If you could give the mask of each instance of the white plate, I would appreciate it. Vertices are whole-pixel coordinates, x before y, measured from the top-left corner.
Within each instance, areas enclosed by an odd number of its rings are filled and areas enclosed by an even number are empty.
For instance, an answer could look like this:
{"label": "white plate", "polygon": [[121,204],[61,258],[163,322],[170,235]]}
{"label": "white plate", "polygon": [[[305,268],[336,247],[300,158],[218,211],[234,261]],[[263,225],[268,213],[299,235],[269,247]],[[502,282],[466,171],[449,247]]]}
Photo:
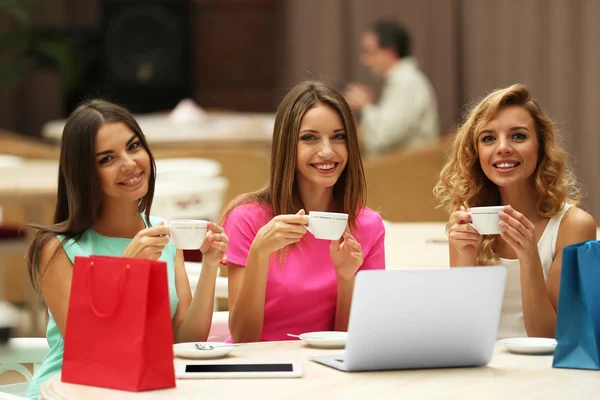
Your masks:
{"label": "white plate", "polygon": [[519,354],[551,354],[553,353],[557,343],[555,339],[551,338],[546,338],[527,337],[523,338],[512,338],[500,340],[501,343],[511,352]]}
{"label": "white plate", "polygon": [[189,359],[213,359],[225,357],[234,350],[234,346],[230,346],[226,343],[214,342],[197,342],[203,344],[215,346],[215,348],[210,350],[200,350],[196,348],[196,342],[190,342],[188,343],[178,343],[173,345],[174,354],[179,357]]}
{"label": "white plate", "polygon": [[329,331],[324,331],[320,332],[314,332],[304,333],[299,335],[300,339],[312,347],[316,348],[325,349],[339,349],[344,348],[346,343],[347,337],[347,332]]}

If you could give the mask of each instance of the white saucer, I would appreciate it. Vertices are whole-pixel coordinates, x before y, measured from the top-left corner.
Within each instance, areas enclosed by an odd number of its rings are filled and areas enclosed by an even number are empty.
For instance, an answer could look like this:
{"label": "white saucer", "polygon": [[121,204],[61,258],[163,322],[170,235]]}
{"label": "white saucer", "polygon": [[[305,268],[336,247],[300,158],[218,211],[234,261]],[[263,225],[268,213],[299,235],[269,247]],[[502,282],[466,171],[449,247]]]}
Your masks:
{"label": "white saucer", "polygon": [[500,340],[501,343],[511,352],[519,354],[551,354],[553,353],[557,343],[555,339],[549,338],[523,337],[525,338],[512,338]]}
{"label": "white saucer", "polygon": [[[212,359],[221,358],[226,356],[234,350],[234,346],[230,346],[226,343],[214,342],[189,342],[187,343],[178,343],[173,345],[173,350],[175,355],[181,358],[192,359]],[[195,347],[196,343],[214,346],[216,348],[209,350],[200,350]]]}
{"label": "white saucer", "polygon": [[347,337],[347,332],[329,331],[322,331],[320,332],[314,332],[304,333],[299,335],[300,339],[312,347],[322,349],[339,349],[344,348],[346,343]]}

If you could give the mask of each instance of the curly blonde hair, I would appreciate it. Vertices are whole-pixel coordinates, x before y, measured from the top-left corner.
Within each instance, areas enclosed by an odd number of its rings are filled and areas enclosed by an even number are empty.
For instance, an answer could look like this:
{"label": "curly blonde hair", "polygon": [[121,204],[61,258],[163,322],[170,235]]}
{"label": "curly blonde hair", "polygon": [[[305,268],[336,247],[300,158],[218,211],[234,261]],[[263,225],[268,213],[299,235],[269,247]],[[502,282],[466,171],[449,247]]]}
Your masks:
{"label": "curly blonde hair", "polygon": [[[538,194],[537,207],[540,216],[548,218],[562,210],[564,203],[579,204],[581,194],[574,175],[567,161],[567,154],[559,142],[558,133],[551,119],[532,98],[528,88],[520,83],[509,87],[493,91],[477,103],[468,114],[465,121],[458,130],[434,191],[436,197],[440,203],[439,207],[451,214],[457,210],[480,206],[492,206],[499,205],[501,201],[499,188],[484,175],[480,162],[477,145],[477,137],[483,126],[495,117],[502,108],[510,106],[520,106],[529,112],[534,122],[539,145],[538,162],[533,175],[535,188]],[[498,235],[485,235],[478,252],[477,261],[479,265],[489,265],[498,262],[498,256],[494,251]],[[453,223],[449,221],[448,228]]]}

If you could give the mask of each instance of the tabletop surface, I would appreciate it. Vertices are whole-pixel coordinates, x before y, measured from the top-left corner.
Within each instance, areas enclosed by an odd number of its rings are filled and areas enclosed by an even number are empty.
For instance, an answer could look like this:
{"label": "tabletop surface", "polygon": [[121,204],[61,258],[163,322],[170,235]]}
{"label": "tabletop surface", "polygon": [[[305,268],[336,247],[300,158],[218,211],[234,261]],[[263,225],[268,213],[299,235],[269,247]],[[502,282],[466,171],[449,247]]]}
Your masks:
{"label": "tabletop surface", "polygon": [[[210,363],[293,362],[301,362],[305,371],[303,378],[283,379],[219,379],[177,380],[177,388],[136,393],[62,383],[59,374],[48,380],[42,388],[40,397],[48,400],[61,399],[163,399],[176,398],[181,399],[250,398],[321,399],[350,398],[459,399],[507,399],[511,398],[528,399],[583,399],[600,398],[600,380],[596,371],[560,369],[551,368],[552,356],[530,356],[508,353],[501,344],[497,344],[492,362],[487,367],[470,368],[344,373],[307,360],[310,356],[341,353],[341,350],[319,350],[306,347],[299,341],[246,344],[235,349],[228,358],[204,361]],[[175,359],[175,363],[190,362],[182,359]]]}

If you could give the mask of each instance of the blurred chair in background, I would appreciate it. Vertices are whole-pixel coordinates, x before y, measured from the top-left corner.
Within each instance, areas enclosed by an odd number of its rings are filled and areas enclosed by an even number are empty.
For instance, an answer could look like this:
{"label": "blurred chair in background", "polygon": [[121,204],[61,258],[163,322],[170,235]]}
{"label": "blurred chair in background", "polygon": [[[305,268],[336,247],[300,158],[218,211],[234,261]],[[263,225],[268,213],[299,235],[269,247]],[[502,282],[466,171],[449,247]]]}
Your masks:
{"label": "blurred chair in background", "polygon": [[[265,185],[269,178],[270,151],[266,151],[262,148],[258,148],[241,143],[231,147],[222,147],[200,146],[192,144],[184,148],[158,147],[153,153],[157,161],[157,168],[162,168],[158,165],[164,160],[176,157],[186,157],[189,161],[190,157],[200,158],[219,163],[222,172],[218,175],[227,179],[229,185],[224,198],[224,204],[226,204],[241,194],[250,192]],[[167,169],[171,171],[172,163]],[[190,180],[186,180],[186,184],[190,184]],[[190,168],[185,171],[189,172]]]}
{"label": "blurred chair in background", "polygon": [[185,182],[170,181],[165,183],[157,180],[152,208],[152,214],[169,220],[174,219],[202,219],[214,221],[218,221],[219,215],[223,206],[224,196],[228,186],[228,181],[222,177],[199,177],[196,179]]}
{"label": "blurred chair in background", "polygon": [[[11,262],[15,259],[22,259],[27,245],[26,235],[17,224],[4,223],[4,210],[0,204],[0,346],[4,340],[8,339],[9,332],[13,329],[17,328],[18,316],[10,316],[9,305],[2,302],[6,300],[5,291],[7,282],[12,282],[12,279],[7,279],[7,276],[12,276],[13,270],[8,271],[8,268],[24,268],[24,264],[15,265]],[[23,164],[23,160],[21,157],[4,154],[0,154],[0,174],[8,168],[17,168]],[[17,319],[13,322],[6,319]],[[35,319],[34,314],[31,319]],[[10,256],[13,256],[11,261]]]}
{"label": "blurred chair in background", "polygon": [[[23,254],[26,246],[25,233],[21,232],[18,225],[4,223],[2,206],[0,204],[0,273],[4,274],[2,254],[6,252],[20,252]],[[17,168],[23,164],[23,159],[20,157],[4,154],[0,154],[0,174],[2,174],[4,169],[9,168]],[[0,287],[0,294],[2,294],[3,287]]]}
{"label": "blurred chair in background", "polygon": [[[223,205],[226,192],[229,186],[228,179],[218,176],[221,172],[221,164],[213,160],[201,158],[171,158],[156,160],[157,172],[156,186],[151,214],[166,219],[202,219],[218,222]],[[194,294],[201,269],[202,252],[194,250],[184,250],[184,257],[192,292]],[[227,298],[227,279],[221,276],[217,276],[215,299]],[[215,301],[215,310],[219,308]]]}
{"label": "blurred chair in background", "polygon": [[[47,167],[51,165],[58,165],[59,146],[49,144],[39,140],[12,132],[0,129],[0,179],[7,178],[6,186],[2,186],[4,198],[0,199],[3,218],[0,218],[0,281],[0,290],[5,289],[5,298],[13,302],[27,305],[31,318],[30,324],[23,319],[15,334],[36,335],[43,333],[39,322],[42,318],[40,297],[35,294],[28,281],[23,256],[27,241],[25,233],[19,232],[19,227],[24,223],[49,223],[48,217],[54,201],[55,189],[48,191],[48,187],[53,187],[56,183],[56,170]],[[17,181],[20,194],[13,199],[9,188]],[[34,194],[21,193],[37,185],[44,186]],[[37,165],[33,171],[21,169],[31,162]],[[22,176],[29,178],[33,181],[21,186]],[[31,211],[35,208],[33,214],[39,219],[31,219]],[[28,199],[25,203],[24,198]]]}
{"label": "blurred chair in background", "polygon": [[[24,396],[27,390],[28,383],[32,376],[32,373],[42,362],[49,349],[46,338],[14,338],[9,340],[7,344],[0,346],[0,378],[4,373],[15,372],[20,373],[26,380],[13,378],[9,383],[0,380],[0,399],[4,398],[2,393],[6,393],[18,396]],[[32,372],[27,368],[27,364],[33,364]]]}
{"label": "blurred chair in background", "polygon": [[447,221],[448,217],[441,211],[436,208],[438,203],[433,194],[433,188],[437,182],[441,170],[445,162],[445,153],[451,142],[453,135],[445,135],[432,145],[412,150],[398,150],[394,152],[371,157],[367,156],[363,160],[364,169],[368,188],[368,196],[367,203],[369,207],[379,212],[384,220],[392,222],[416,222]]}
{"label": "blurred chair in background", "polygon": [[[227,179],[219,176],[221,169],[221,164],[213,160],[201,158],[169,158],[156,160],[157,176],[152,211],[153,215],[167,219],[201,219],[217,221],[222,208],[226,191],[229,185]],[[186,261],[201,261],[201,253],[196,251],[184,251]]]}
{"label": "blurred chair in background", "polygon": [[205,219],[214,221],[218,220],[223,205],[225,193],[229,185],[227,179],[219,176],[221,169],[221,164],[213,160],[198,158],[183,158],[179,159],[160,159],[156,161],[157,171],[156,185],[152,209],[152,214],[166,219]]}

